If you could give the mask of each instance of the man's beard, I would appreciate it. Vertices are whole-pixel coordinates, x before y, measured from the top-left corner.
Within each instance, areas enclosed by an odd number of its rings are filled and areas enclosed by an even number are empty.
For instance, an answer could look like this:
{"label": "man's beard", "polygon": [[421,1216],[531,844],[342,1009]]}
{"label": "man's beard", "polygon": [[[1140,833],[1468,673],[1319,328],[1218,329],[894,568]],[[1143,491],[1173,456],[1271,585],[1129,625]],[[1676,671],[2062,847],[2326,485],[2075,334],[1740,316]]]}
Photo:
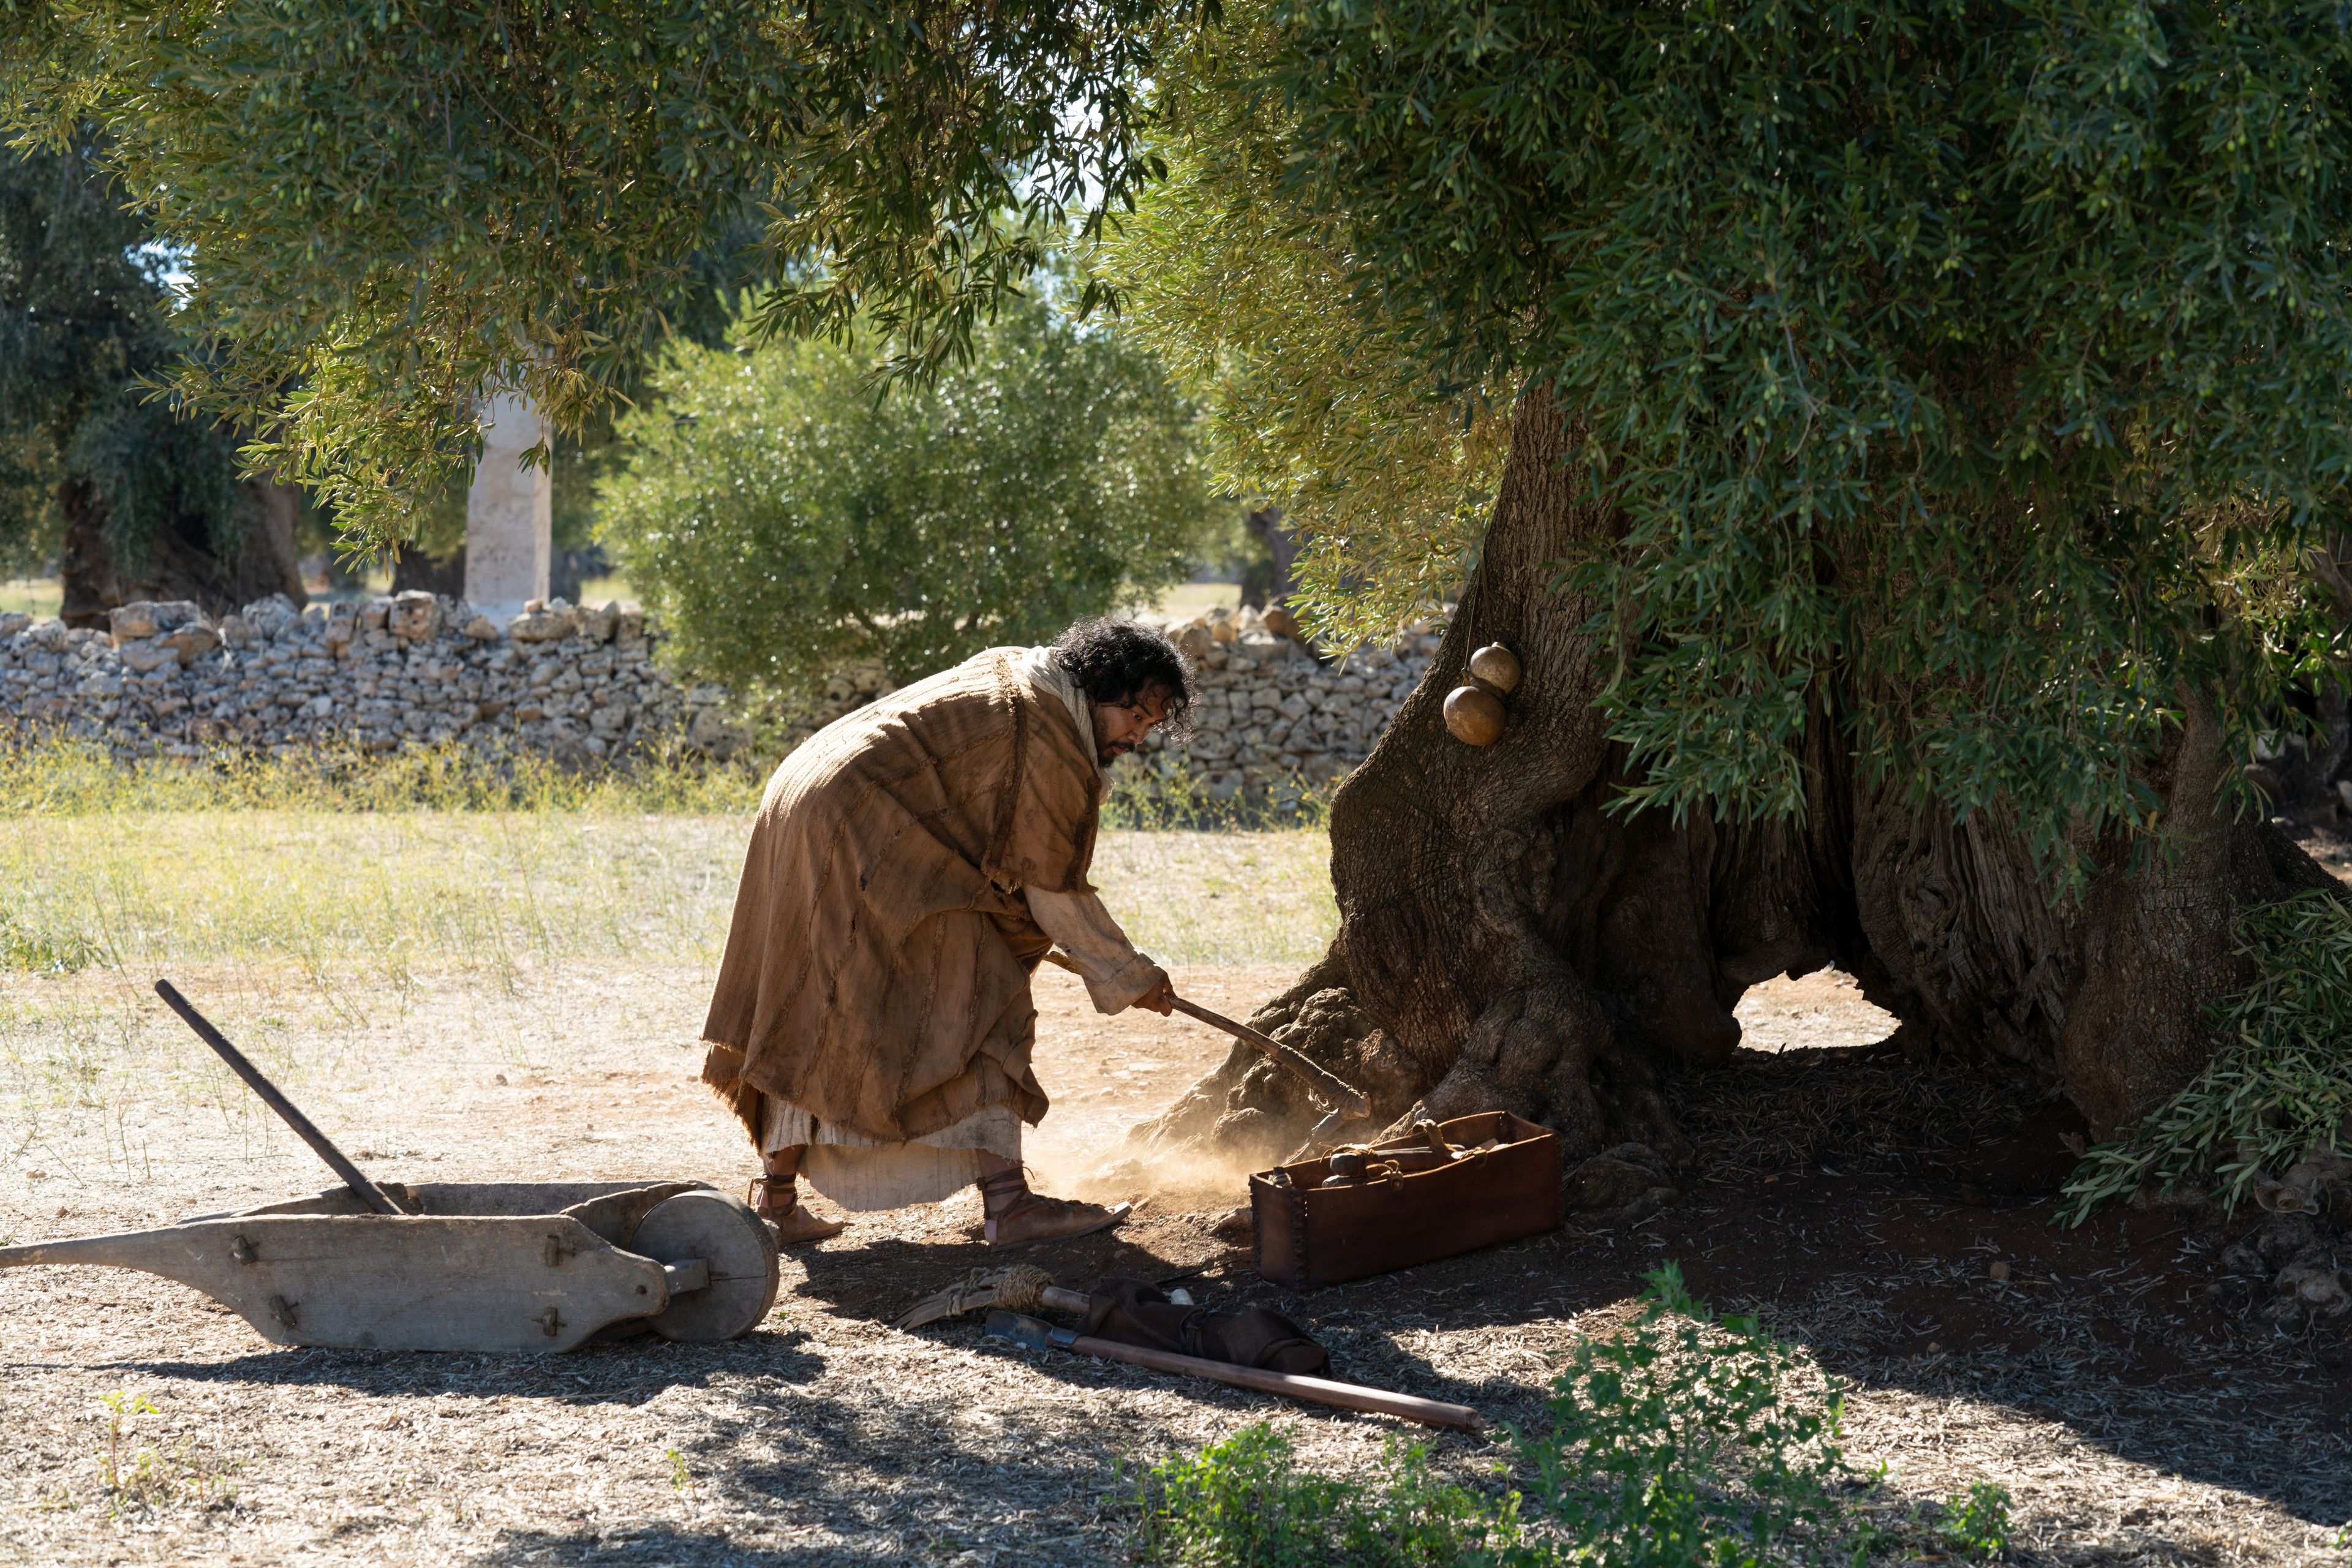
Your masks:
{"label": "man's beard", "polygon": [[1108,743],[1099,747],[1097,752],[1098,763],[1108,765],[1134,750],[1133,742],[1121,742]]}

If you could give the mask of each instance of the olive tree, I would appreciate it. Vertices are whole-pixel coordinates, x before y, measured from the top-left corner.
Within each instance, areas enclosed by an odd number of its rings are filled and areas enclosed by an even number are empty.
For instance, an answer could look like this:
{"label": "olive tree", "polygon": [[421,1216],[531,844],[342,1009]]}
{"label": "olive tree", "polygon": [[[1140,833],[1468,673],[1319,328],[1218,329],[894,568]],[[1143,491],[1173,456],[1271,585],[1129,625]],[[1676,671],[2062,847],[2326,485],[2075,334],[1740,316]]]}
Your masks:
{"label": "olive tree", "polygon": [[175,323],[154,229],[126,204],[83,135],[55,151],[0,151],[0,566],[20,571],[60,563],[65,618],[73,625],[96,624],[110,607],[135,598],[195,599],[217,614],[277,591],[302,594],[293,558],[293,526],[299,498],[276,486],[239,483],[235,438],[208,421],[182,418],[153,397],[146,378],[167,373],[191,347]]}
{"label": "olive tree", "polygon": [[[1269,0],[1163,71],[1175,174],[1112,249],[1155,336],[1228,388],[1228,459],[1293,506],[1328,619],[1466,573],[1437,667],[1334,806],[1333,867],[1343,925],[1328,956],[1265,1016],[1433,1115],[1505,1106],[1560,1126],[1585,1150],[1624,1136],[1676,1147],[1661,1076],[1723,1062],[1740,1037],[1732,1005],[1760,979],[1837,963],[1898,1019],[1910,1054],[2010,1061],[2058,1083],[2104,1135],[2182,1087],[2214,1049],[2203,1007],[2248,978],[2233,911],[2333,884],[2238,791],[2241,739],[2326,637],[2299,570],[2342,510],[2347,469],[2352,32],[2299,5],[1322,5]],[[1496,744],[1453,740],[1440,704],[1486,642],[1508,645],[1527,668]],[[1237,1108],[1299,1116],[1281,1081],[1236,1063],[1181,1107],[1173,1126],[1205,1132]],[[1338,295],[1354,306],[1340,331],[1309,303]]]}

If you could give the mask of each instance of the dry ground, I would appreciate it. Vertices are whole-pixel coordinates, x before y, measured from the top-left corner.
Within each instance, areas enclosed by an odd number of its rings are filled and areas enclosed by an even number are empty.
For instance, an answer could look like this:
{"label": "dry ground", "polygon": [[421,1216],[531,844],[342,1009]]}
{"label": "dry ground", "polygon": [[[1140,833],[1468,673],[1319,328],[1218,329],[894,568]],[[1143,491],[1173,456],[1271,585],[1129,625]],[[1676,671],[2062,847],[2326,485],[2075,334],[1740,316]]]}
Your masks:
{"label": "dry ground", "polygon": [[[789,1258],[778,1310],[753,1336],[719,1348],[637,1342],[545,1359],[276,1351],[192,1291],[135,1273],[46,1268],[7,1274],[0,1335],[0,1560],[50,1563],[1088,1563],[1118,1561],[1132,1466],[1271,1418],[1321,1468],[1372,1464],[1392,1426],[1068,1358],[1024,1357],[958,1325],[902,1336],[882,1324],[905,1304],[983,1259],[970,1198],[858,1223],[836,1242]],[[2158,1215],[2126,1214],[2067,1234],[2046,1223],[2063,1122],[1999,1082],[1918,1074],[1867,1051],[1885,1022],[1833,975],[1759,987],[1741,1008],[1754,1052],[1683,1093],[1683,1116],[1718,1153],[1667,1213],[1632,1231],[1555,1236],[1303,1298],[1269,1292],[1206,1225],[1234,1185],[1152,1200],[1126,1231],[1039,1256],[1066,1283],[1188,1272],[1213,1300],[1270,1300],[1331,1345],[1339,1375],[1476,1405],[1492,1418],[1528,1421],[1565,1347],[1622,1319],[1643,1270],[1672,1256],[1718,1306],[1757,1305],[1851,1384],[1851,1450],[1886,1469],[1890,1510],[1993,1478],[2017,1494],[2019,1558],[2064,1563],[2335,1562],[2352,1502],[2344,1381],[2321,1347],[2258,1335],[2200,1249]],[[0,978],[0,1234],[14,1241],[138,1226],[318,1187],[319,1173],[142,988],[164,966],[379,1175],[407,1180],[686,1175],[734,1185],[749,1172],[735,1133],[692,1080],[710,952],[734,868],[726,823],[582,826],[617,844],[617,871],[546,857],[545,826],[513,827],[509,848],[443,825],[368,825],[405,865],[353,863],[336,826],[310,822],[312,870],[205,905],[209,850],[191,827],[169,858],[110,868],[93,841],[0,843],[23,872],[83,857],[82,898],[103,911],[121,968]],[[1236,1013],[1279,987],[1328,925],[1313,844],[1132,836],[1107,850],[1113,900],[1171,954],[1187,994]],[[1041,976],[1040,1075],[1058,1101],[1032,1152],[1048,1176],[1072,1180],[1116,1152],[1121,1132],[1224,1053],[1218,1037],[1191,1024],[1091,1016],[1074,981]],[[309,954],[213,931],[263,919],[270,898],[346,916]],[[372,971],[365,952],[422,909],[446,927]],[[501,900],[541,934],[465,958]],[[1475,1475],[1499,1450],[1454,1436],[1434,1442],[1442,1463]],[[283,826],[235,819],[258,850]]]}

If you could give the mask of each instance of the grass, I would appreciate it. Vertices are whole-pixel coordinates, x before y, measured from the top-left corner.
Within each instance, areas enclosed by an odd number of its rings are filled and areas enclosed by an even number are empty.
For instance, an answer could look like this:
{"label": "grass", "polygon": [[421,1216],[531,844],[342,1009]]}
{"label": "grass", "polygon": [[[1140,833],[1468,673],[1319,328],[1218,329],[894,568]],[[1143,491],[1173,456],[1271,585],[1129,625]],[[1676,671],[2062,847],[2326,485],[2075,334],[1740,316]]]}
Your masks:
{"label": "grass", "polygon": [[1240,587],[1237,583],[1209,582],[1175,584],[1163,591],[1152,607],[1163,615],[1183,614],[1191,616],[1216,605],[1238,607]]}
{"label": "grass", "polygon": [[641,596],[625,577],[618,574],[609,574],[583,580],[579,592],[579,603],[592,605],[610,600],[631,602],[638,600]]}
{"label": "grass", "polygon": [[[714,963],[723,940],[749,826],[746,816],[581,811],[415,811],[368,814],[254,809],[225,812],[157,811],[16,819],[0,826],[0,880],[20,891],[0,927],[0,967],[42,973],[100,966],[142,974],[201,963],[290,969],[324,991],[365,984],[404,984],[421,973],[485,971],[506,975],[530,965],[585,960]],[[1138,944],[1171,963],[1306,963],[1319,955],[1337,923],[1320,833],[1150,833],[1108,832],[1098,848],[1095,880]]]}
{"label": "grass", "polygon": [[60,580],[53,578],[0,580],[0,614],[16,613],[27,614],[38,618],[55,617],[58,614],[62,602],[62,584]]}
{"label": "grass", "polygon": [[191,1502],[205,1508],[234,1503],[236,1490],[231,1478],[235,1466],[219,1466],[201,1461],[186,1438],[173,1450],[134,1446],[130,1425],[140,1418],[162,1415],[158,1405],[143,1396],[119,1390],[103,1396],[101,1403],[106,1412],[103,1441],[96,1455],[100,1487],[110,1512],[118,1517],[133,1511],[149,1514],[175,1502]]}
{"label": "grass", "polygon": [[[653,766],[632,777],[583,778],[544,768],[486,778],[431,754],[347,766],[332,759],[120,768],[64,748],[38,755],[0,751],[0,1165],[100,1158],[138,1169],[157,1106],[214,1105],[258,1150],[274,1135],[244,1096],[145,993],[156,976],[171,976],[297,1097],[341,1107],[349,1085],[394,1076],[437,1082],[481,1056],[525,1051],[510,1020],[541,1018],[556,993],[574,998],[558,1011],[670,1049],[684,1049],[722,947],[757,795],[757,775]],[[1171,964],[1304,964],[1321,955],[1336,926],[1324,834],[1312,830],[1247,833],[1110,829],[1100,837],[1094,874],[1109,906],[1139,944]],[[368,1126],[376,1110],[353,1104],[341,1111]]]}
{"label": "grass", "polygon": [[694,815],[747,813],[757,805],[766,775],[765,763],[716,764],[682,753],[648,757],[623,770],[574,772],[526,752],[483,757],[457,745],[374,755],[329,745],[277,758],[225,749],[198,763],[163,758],[118,764],[101,750],[64,740],[0,748],[0,816],[83,817],[148,812],[229,813],[296,809],[331,813],[427,811]]}
{"label": "grass", "polygon": [[[190,964],[252,965],[298,973],[320,989],[406,982],[418,973],[467,971],[509,976],[528,965],[582,961],[714,963],[722,943],[761,773],[655,761],[632,774],[577,775],[524,757],[484,768],[452,752],[371,760],[337,756],[117,766],[87,751],[62,745],[0,752],[0,882],[19,891],[0,918],[0,969],[48,973],[97,966],[142,974]],[[1309,963],[1336,928],[1325,834],[1313,827],[1263,832],[1151,831],[1114,827],[1102,834],[1094,875],[1107,900],[1140,946],[1173,963]]]}

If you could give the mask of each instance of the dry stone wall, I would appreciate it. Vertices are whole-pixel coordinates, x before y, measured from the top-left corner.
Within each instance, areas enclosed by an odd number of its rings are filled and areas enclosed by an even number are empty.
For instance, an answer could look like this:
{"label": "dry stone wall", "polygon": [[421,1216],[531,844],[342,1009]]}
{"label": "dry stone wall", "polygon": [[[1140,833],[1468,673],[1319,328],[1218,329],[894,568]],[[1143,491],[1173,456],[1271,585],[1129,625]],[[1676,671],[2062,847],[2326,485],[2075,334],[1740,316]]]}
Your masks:
{"label": "dry stone wall", "polygon": [[192,603],[132,604],[112,611],[110,629],[67,629],[60,621],[0,615],[0,710],[21,730],[98,740],[126,754],[197,755],[219,745],[273,752],[329,742],[383,752],[409,743],[516,747],[568,760],[594,761],[677,740],[723,753],[742,742],[721,688],[679,688],[655,667],[656,637],[640,612],[613,602],[592,607],[535,601],[502,629],[459,600],[413,591],[389,598],[297,607],[278,595],[213,623]]}
{"label": "dry stone wall", "polygon": [[1199,690],[1190,738],[1154,738],[1116,766],[1128,776],[1188,777],[1214,800],[1264,796],[1304,784],[1323,784],[1360,763],[1425,672],[1440,644],[1435,622],[1411,626],[1387,646],[1364,646],[1337,658],[1320,656],[1287,630],[1288,618],[1277,610],[1272,619],[1246,608],[1159,624],[1194,665]]}
{"label": "dry stone wall", "polygon": [[[659,633],[635,606],[535,602],[503,628],[449,597],[414,592],[370,601],[297,607],[277,595],[215,623],[188,602],[121,606],[105,631],[0,615],[0,728],[96,740],[123,755],[198,756],[221,746],[271,752],[331,743],[379,752],[418,744],[520,749],[585,764],[675,745],[727,757],[749,743],[735,699],[720,686],[677,684],[656,664]],[[1255,611],[1217,611],[1193,620],[1156,621],[1193,660],[1201,690],[1190,737],[1152,742],[1118,766],[1138,781],[1178,779],[1219,800],[1325,783],[1360,763],[1424,671],[1438,644],[1433,625],[1411,628],[1392,644],[1325,659]],[[823,722],[868,703],[891,685],[880,666],[867,664],[835,677],[818,710],[771,740],[779,753]]]}

